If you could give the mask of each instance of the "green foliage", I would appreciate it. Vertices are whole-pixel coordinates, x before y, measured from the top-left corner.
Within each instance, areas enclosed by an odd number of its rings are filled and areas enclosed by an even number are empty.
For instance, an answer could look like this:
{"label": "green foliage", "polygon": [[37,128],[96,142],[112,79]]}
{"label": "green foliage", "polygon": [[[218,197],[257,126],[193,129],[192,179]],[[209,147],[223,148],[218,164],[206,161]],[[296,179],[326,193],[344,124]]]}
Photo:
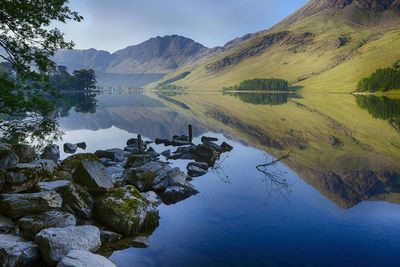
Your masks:
{"label": "green foliage", "polygon": [[50,82],[51,86],[59,91],[72,90],[84,91],[88,91],[96,88],[96,75],[94,70],[90,69],[85,69],[75,70],[72,75],[69,74],[65,66],[57,66],[57,68],[52,68],[49,72]]}
{"label": "green foliage", "polygon": [[288,82],[288,81],[281,79],[272,78],[268,79],[253,79],[242,81],[239,85],[228,88],[223,88],[226,90],[265,90],[269,91],[278,90],[283,90],[285,91],[289,89]]}
{"label": "green foliage", "polygon": [[374,118],[385,119],[385,120],[389,119],[400,118],[400,99],[391,99],[386,97],[368,96],[356,96],[356,102],[359,107],[368,111]]}
{"label": "green foliage", "polygon": [[396,70],[400,70],[400,60],[398,61],[397,62],[393,64],[393,68]]}
{"label": "green foliage", "polygon": [[158,84],[159,88],[161,86],[164,86],[177,81],[183,79],[188,76],[191,72],[187,71],[188,72],[184,72],[172,78]]}
{"label": "green foliage", "polygon": [[356,89],[361,92],[369,92],[382,91],[384,92],[393,89],[400,89],[400,70],[388,67],[389,68],[379,69],[372,73],[370,77],[360,80]]}
{"label": "green foliage", "polygon": [[239,98],[242,102],[257,105],[271,105],[269,106],[277,105],[281,105],[287,103],[287,101],[291,98],[301,98],[301,96],[297,94],[287,93],[259,93],[253,92],[255,93],[247,92],[225,92],[224,95],[228,95],[233,96]]}

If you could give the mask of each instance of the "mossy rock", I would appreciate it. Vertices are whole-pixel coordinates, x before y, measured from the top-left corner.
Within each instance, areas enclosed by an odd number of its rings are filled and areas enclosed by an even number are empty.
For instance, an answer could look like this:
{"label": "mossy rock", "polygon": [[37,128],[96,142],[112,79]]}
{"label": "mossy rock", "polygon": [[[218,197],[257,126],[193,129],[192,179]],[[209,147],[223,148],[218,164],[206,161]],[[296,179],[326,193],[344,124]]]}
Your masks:
{"label": "mossy rock", "polygon": [[99,159],[96,155],[89,153],[81,153],[73,155],[72,155],[62,161],[61,166],[61,170],[66,171],[70,173],[73,173],[79,165],[79,163],[83,160],[89,159],[90,160],[94,160],[98,161]]}
{"label": "mossy rock", "polygon": [[134,185],[139,191],[144,192],[151,191],[153,188],[154,183],[156,176],[156,174],[152,172],[139,172],[135,169],[129,169],[125,174],[125,181],[127,184]]}
{"label": "mossy rock", "polygon": [[141,231],[158,225],[159,215],[158,210],[144,198],[134,186],[130,185],[113,189],[103,196],[97,199],[95,207],[95,218],[109,228],[117,232],[127,236],[134,235]]}

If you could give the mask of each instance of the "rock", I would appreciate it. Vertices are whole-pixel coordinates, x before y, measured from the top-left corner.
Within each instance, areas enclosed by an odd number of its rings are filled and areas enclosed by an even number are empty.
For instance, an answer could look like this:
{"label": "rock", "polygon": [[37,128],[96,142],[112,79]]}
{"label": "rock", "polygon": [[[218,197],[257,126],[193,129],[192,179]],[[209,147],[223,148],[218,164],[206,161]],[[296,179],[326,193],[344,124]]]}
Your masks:
{"label": "rock", "polygon": [[78,217],[84,219],[91,219],[93,216],[93,212],[94,200],[92,196],[88,193],[86,189],[76,184],[71,183],[62,194],[64,208],[69,211],[74,213]]}
{"label": "rock", "polygon": [[179,157],[179,159],[184,160],[194,160],[194,156],[191,154],[187,153],[182,155]]}
{"label": "rock", "polygon": [[19,160],[19,158],[17,154],[15,153],[10,149],[4,146],[1,150],[0,148],[0,169],[5,169],[9,168],[18,164]]}
{"label": "rock", "polygon": [[195,166],[199,168],[207,171],[209,167],[207,163],[205,162],[190,162],[189,164],[188,162],[187,168],[191,166]]}
{"label": "rock", "polygon": [[131,241],[129,245],[132,247],[139,248],[145,248],[149,246],[149,241],[147,236],[137,236]]}
{"label": "rock", "polygon": [[45,147],[43,152],[40,156],[41,159],[48,159],[54,161],[56,164],[60,158],[60,153],[59,146],[54,144],[53,145],[49,145]]}
{"label": "rock", "polygon": [[156,145],[163,144],[167,146],[167,143],[169,146],[170,141],[167,139],[163,139],[157,138],[156,137],[155,142]]}
{"label": "rock", "polygon": [[190,165],[190,167],[188,164],[187,168],[188,174],[191,177],[199,177],[204,175],[207,174],[207,170],[205,170],[194,165]]}
{"label": "rock", "polygon": [[161,198],[164,204],[169,205],[174,204],[178,202],[188,198],[193,195],[196,195],[198,192],[192,185],[187,182],[185,185],[173,186],[168,187],[165,191],[165,192],[161,194]]}
{"label": "rock", "polygon": [[24,144],[17,144],[12,147],[12,149],[16,155],[17,154],[20,163],[27,163],[35,161],[37,159],[37,155],[35,149],[32,147],[28,145]]}
{"label": "rock", "polygon": [[126,170],[124,174],[124,181],[126,184],[135,186],[140,192],[152,190],[156,176],[156,174],[152,172],[140,172],[136,169],[131,168],[131,169]]}
{"label": "rock", "polygon": [[0,194],[0,211],[7,216],[16,219],[20,218],[27,215],[32,214],[49,211],[55,209],[61,208],[62,203],[62,199],[60,195],[53,191],[44,191],[44,192],[25,194]]}
{"label": "rock", "polygon": [[35,238],[35,241],[39,248],[41,254],[46,263],[51,266],[55,265],[67,255],[72,250],[82,250],[94,252],[98,250],[101,245],[100,236],[100,232],[98,228],[94,226],[68,226],[70,227],[58,228],[51,228],[45,229],[38,233]]}
{"label": "rock", "polygon": [[97,157],[102,158],[108,158],[111,160],[116,162],[120,162],[124,161],[125,155],[124,157],[123,151],[122,149],[114,148],[112,149],[102,150],[98,150],[94,153]]}
{"label": "rock", "polygon": [[201,142],[211,142],[216,141],[214,142],[218,141],[218,138],[214,137],[212,137],[202,136],[201,138]]}
{"label": "rock", "polygon": [[194,158],[197,160],[195,161],[206,162],[211,166],[213,166],[213,165],[219,157],[220,156],[220,152],[219,152],[213,147],[208,144],[210,143],[205,144],[205,143],[201,145],[199,145],[195,148],[197,149],[193,152]]}
{"label": "rock", "polygon": [[188,141],[177,140],[173,140],[171,143],[172,146],[184,146],[191,145],[192,143]]}
{"label": "rock", "polygon": [[74,154],[77,150],[78,146],[76,144],[68,143],[64,143],[63,148],[63,149],[65,153]]}
{"label": "rock", "polygon": [[0,215],[0,234],[13,234],[15,231],[15,225],[13,221],[9,218],[2,215]]}
{"label": "rock", "polygon": [[187,141],[189,140],[188,136],[184,135],[178,136],[179,135],[175,135],[171,138],[174,140]]}
{"label": "rock", "polygon": [[124,174],[125,169],[123,167],[119,166],[111,166],[106,168],[106,172],[108,175],[112,180],[113,181],[115,181],[122,178]]}
{"label": "rock", "polygon": [[72,214],[61,211],[50,211],[32,215],[21,218],[16,223],[22,228],[23,232],[22,236],[27,239],[32,239],[42,230],[48,228],[55,227],[60,228],[70,226],[76,226],[76,219]]}
{"label": "rock", "polygon": [[142,151],[140,152],[138,147],[136,146],[128,146],[124,148],[124,151],[129,153],[132,154],[141,154],[144,152]]}
{"label": "rock", "polygon": [[152,157],[153,158],[157,158],[161,155],[155,151],[154,148],[150,147],[149,147],[146,152],[146,154]]}
{"label": "rock", "polygon": [[174,185],[184,185],[186,181],[187,177],[178,167],[177,167],[172,170],[172,171],[168,173],[168,179],[169,185],[173,186]]}
{"label": "rock", "polygon": [[65,190],[71,183],[71,181],[65,180],[57,180],[59,181],[47,182],[39,182],[38,187],[40,191],[56,191],[57,193],[61,193],[65,191]]}
{"label": "rock", "polygon": [[233,148],[232,146],[225,142],[223,142],[220,147],[221,147],[222,151],[225,152],[230,152]]}
{"label": "rock", "polygon": [[[128,140],[127,141],[127,146],[136,147],[138,147],[138,139],[136,138],[132,138]],[[142,140],[141,144],[144,151],[146,149],[147,145],[147,141],[144,141]]]}
{"label": "rock", "polygon": [[134,168],[139,167],[151,161],[152,159],[153,158],[149,155],[145,154],[135,154],[130,156],[129,156],[125,166],[127,168]]}
{"label": "rock", "polygon": [[98,199],[95,206],[95,217],[102,223],[114,231],[126,235],[135,235],[140,231],[158,225],[158,218],[159,220],[158,210],[143,197],[135,187],[129,185],[111,190],[104,196]]}
{"label": "rock", "polygon": [[80,164],[82,160],[96,160],[100,159],[95,155],[90,153],[81,153],[73,155],[72,155],[68,157],[61,162],[61,169],[70,173],[73,173],[79,165]]}
{"label": "rock", "polygon": [[53,178],[53,176],[58,166],[55,162],[51,160],[42,159],[31,163],[36,163],[41,165],[42,169],[42,173],[41,171],[42,178]]}
{"label": "rock", "polygon": [[113,183],[110,177],[108,176],[105,168],[100,162],[92,160],[82,160],[73,174],[73,181],[86,187],[90,192],[97,193],[105,192],[113,187]]}
{"label": "rock", "polygon": [[122,239],[122,235],[119,234],[111,231],[102,230],[100,231],[101,237],[102,244],[103,243],[110,243],[118,241],[121,239]]}
{"label": "rock", "polygon": [[169,157],[171,155],[171,151],[169,149],[167,150],[166,150],[162,152],[161,151],[161,155],[165,157]]}
{"label": "rock", "polygon": [[76,146],[81,149],[85,150],[87,148],[87,144],[84,142],[78,142],[80,143],[76,143]]}
{"label": "rock", "polygon": [[0,234],[0,266],[9,267],[31,266],[38,262],[40,259],[39,251],[36,244],[25,240],[20,237],[12,235]]}
{"label": "rock", "polygon": [[106,258],[100,255],[94,254],[90,252],[82,250],[72,250],[58,263],[57,267],[90,267],[94,266],[95,267],[116,267],[116,265],[112,262]]}
{"label": "rock", "polygon": [[162,203],[161,199],[158,196],[154,191],[150,191],[146,192],[142,192],[141,195],[150,203],[155,206],[157,206]]}

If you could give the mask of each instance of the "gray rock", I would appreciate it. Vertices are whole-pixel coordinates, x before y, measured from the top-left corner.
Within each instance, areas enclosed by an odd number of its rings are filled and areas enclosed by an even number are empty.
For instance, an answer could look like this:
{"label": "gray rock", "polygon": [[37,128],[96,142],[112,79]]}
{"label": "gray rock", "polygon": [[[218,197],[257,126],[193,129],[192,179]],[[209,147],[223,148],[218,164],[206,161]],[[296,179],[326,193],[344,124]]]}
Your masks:
{"label": "gray rock", "polygon": [[93,216],[94,198],[88,193],[86,189],[76,184],[71,184],[62,192],[63,203],[63,207],[67,210],[71,211],[78,217],[82,219],[91,219]]}
{"label": "gray rock", "polygon": [[76,144],[68,143],[64,143],[63,148],[64,152],[66,153],[73,154],[77,151],[78,147]]}
{"label": "gray rock", "polygon": [[145,154],[134,154],[130,156],[129,156],[125,166],[127,168],[136,168],[141,166],[151,161],[152,159],[153,158],[149,155]]}
{"label": "gray rock", "polygon": [[94,153],[97,157],[102,158],[107,158],[111,160],[116,162],[120,162],[124,161],[125,155],[124,157],[123,151],[122,149],[114,148],[112,149],[102,150],[98,150]]}
{"label": "gray rock", "polygon": [[59,146],[54,144],[53,145],[49,145],[45,147],[43,152],[40,156],[41,159],[48,159],[54,161],[56,164],[60,158],[60,153]]}
{"label": "gray rock", "polygon": [[93,160],[82,160],[73,174],[73,178],[74,182],[80,184],[85,187],[91,192],[98,193],[105,192],[113,187],[113,183],[111,179],[108,175],[104,166],[100,162]]}
{"label": "gray rock", "polygon": [[59,181],[45,182],[39,182],[38,187],[40,191],[55,191],[59,193],[61,193],[65,191],[66,189],[72,182],[68,180],[57,180]]}
{"label": "gray rock", "polygon": [[158,210],[143,197],[135,187],[130,185],[113,189],[96,201],[95,210],[95,217],[103,224],[114,231],[128,236],[137,234],[140,231],[158,225],[158,218],[159,220]]}
{"label": "gray rock", "polygon": [[80,143],[76,143],[76,146],[81,149],[85,150],[87,148],[87,144],[84,142],[78,142]]}
{"label": "gray rock", "polygon": [[187,166],[188,175],[191,177],[198,177],[207,174],[208,166],[208,164],[203,162],[190,162]]}
{"label": "gray rock", "polygon": [[116,265],[112,262],[106,258],[100,255],[94,254],[90,252],[82,250],[72,250],[58,263],[57,267],[116,267]]}
{"label": "gray rock", "polygon": [[31,214],[34,214],[51,210],[61,208],[62,204],[62,200],[61,196],[57,193],[53,191],[44,191],[44,192],[25,194],[0,194],[0,212],[9,217],[15,219]]}
{"label": "gray rock", "polygon": [[160,153],[161,155],[165,157],[169,157],[171,155],[171,151],[169,150],[170,149],[166,150]]}
{"label": "gray rock", "polygon": [[164,193],[161,194],[161,198],[164,204],[169,205],[177,203],[190,197],[191,196],[196,195],[198,192],[192,185],[187,182],[185,185],[173,186],[167,188]]}
{"label": "gray rock", "polygon": [[207,163],[205,162],[189,162],[187,166],[187,167],[194,166],[195,166],[202,169],[207,171],[209,167]]}
{"label": "gray rock", "polygon": [[10,235],[0,234],[0,266],[11,267],[30,266],[38,262],[40,258],[39,251],[36,244],[32,242],[27,241],[18,236]]}
{"label": "gray rock", "polygon": [[218,141],[218,138],[214,137],[202,136],[201,139],[202,142],[207,142]]}
{"label": "gray rock", "polygon": [[94,226],[68,226],[70,227],[58,228],[51,228],[45,229],[38,233],[35,238],[35,241],[39,248],[41,254],[46,263],[51,266],[55,265],[67,255],[72,250],[82,250],[94,252],[98,250],[101,245],[100,236],[100,232],[98,228]]}
{"label": "gray rock", "polygon": [[192,143],[188,141],[178,140],[174,140],[171,142],[172,146],[184,146],[191,145]]}
{"label": "gray rock", "polygon": [[168,179],[169,185],[173,186],[174,185],[184,185],[187,179],[187,178],[186,174],[182,172],[179,168],[175,167],[172,171],[168,173]]}
{"label": "gray rock", "polygon": [[121,239],[122,239],[123,236],[117,233],[110,231],[105,230],[101,230],[101,239],[102,243],[110,243],[118,241]]}
{"label": "gray rock", "polygon": [[0,149],[0,169],[5,169],[9,168],[18,164],[19,160],[19,158],[16,153],[15,153],[10,149],[6,147],[3,147],[3,149]]}
{"label": "gray rock", "polygon": [[141,195],[150,203],[155,206],[157,206],[162,203],[161,199],[158,196],[154,191],[150,191],[146,192],[142,192]]}
{"label": "gray rock", "polygon": [[123,167],[119,166],[111,166],[106,168],[106,172],[110,177],[113,181],[120,179],[123,177],[125,169]]}
{"label": "gray rock", "polygon": [[17,155],[19,159],[19,163],[28,163],[36,160],[38,156],[36,153],[35,149],[29,145],[23,144],[17,144],[13,146],[12,149]]}
{"label": "gray rock", "polygon": [[15,231],[15,225],[13,221],[9,218],[2,215],[0,215],[0,234],[13,234]]}
{"label": "gray rock", "polygon": [[50,211],[32,215],[21,218],[16,223],[22,228],[23,232],[22,236],[27,239],[32,239],[42,230],[48,228],[55,227],[60,228],[70,226],[76,226],[76,221],[75,217],[71,214],[66,212],[60,211]]}

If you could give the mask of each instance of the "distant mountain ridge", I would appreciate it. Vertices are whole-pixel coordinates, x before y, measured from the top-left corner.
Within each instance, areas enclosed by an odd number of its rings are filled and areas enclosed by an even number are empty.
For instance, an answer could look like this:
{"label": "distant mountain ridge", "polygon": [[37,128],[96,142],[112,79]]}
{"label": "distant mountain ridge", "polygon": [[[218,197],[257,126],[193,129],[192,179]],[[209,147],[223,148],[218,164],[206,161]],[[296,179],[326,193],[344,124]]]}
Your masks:
{"label": "distant mountain ridge", "polygon": [[57,64],[67,66],[70,71],[81,68],[92,68],[97,71],[116,74],[168,73],[177,69],[194,60],[212,53],[216,49],[210,49],[188,38],[176,35],[160,37],[152,38],[140,44],[127,47],[113,53],[101,50],[92,49],[82,50],[62,50],[57,53],[53,59]]}

